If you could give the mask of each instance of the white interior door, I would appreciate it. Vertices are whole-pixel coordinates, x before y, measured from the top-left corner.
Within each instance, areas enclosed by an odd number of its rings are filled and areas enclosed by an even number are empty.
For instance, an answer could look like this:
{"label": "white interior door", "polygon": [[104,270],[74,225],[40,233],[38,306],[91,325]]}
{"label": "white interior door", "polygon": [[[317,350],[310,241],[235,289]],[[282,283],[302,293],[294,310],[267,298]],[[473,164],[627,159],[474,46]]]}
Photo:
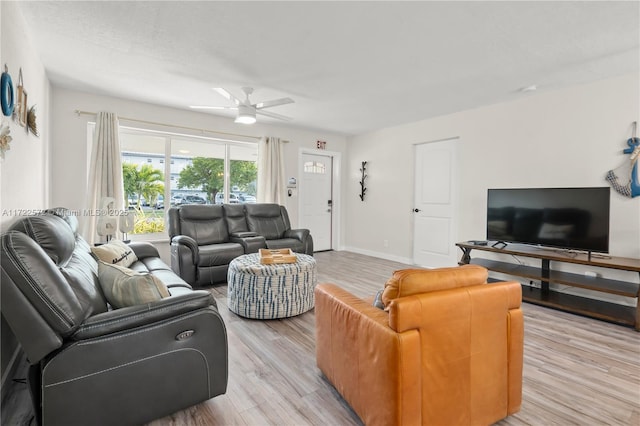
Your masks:
{"label": "white interior door", "polygon": [[332,157],[314,154],[302,153],[302,182],[300,195],[301,199],[301,227],[309,229],[314,242],[314,251],[332,250],[332,215],[333,211],[332,182],[333,171]]}
{"label": "white interior door", "polygon": [[455,221],[456,183],[456,168],[457,162],[456,155],[457,139],[422,144],[415,147],[415,184],[414,207],[414,241],[413,260],[416,265],[427,267],[441,267],[457,265]]}

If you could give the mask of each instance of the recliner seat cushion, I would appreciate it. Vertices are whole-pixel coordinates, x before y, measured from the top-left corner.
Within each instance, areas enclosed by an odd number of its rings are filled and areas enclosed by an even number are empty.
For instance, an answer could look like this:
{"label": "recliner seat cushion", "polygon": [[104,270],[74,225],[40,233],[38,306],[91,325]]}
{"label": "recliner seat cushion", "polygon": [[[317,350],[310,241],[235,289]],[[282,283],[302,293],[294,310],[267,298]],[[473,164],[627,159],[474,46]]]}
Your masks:
{"label": "recliner seat cushion", "polygon": [[293,252],[304,253],[304,244],[300,241],[296,239],[292,238],[281,238],[283,239],[269,240],[266,241],[267,248],[272,249],[290,248]]}
{"label": "recliner seat cushion", "polygon": [[235,258],[244,254],[244,249],[240,244],[234,243],[224,243],[220,244],[215,244],[199,246],[199,259],[198,266],[214,266],[227,265]]}

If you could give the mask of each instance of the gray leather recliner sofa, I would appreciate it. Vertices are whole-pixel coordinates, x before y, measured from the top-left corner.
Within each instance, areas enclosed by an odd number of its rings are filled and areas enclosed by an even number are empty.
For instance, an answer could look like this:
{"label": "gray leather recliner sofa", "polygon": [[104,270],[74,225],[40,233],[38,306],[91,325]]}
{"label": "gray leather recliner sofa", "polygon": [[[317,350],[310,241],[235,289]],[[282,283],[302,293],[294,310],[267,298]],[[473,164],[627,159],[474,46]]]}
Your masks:
{"label": "gray leather recliner sofa", "polygon": [[289,248],[298,253],[313,255],[313,240],[308,229],[291,229],[290,221],[285,207],[277,204],[267,203],[255,204],[183,205],[169,209],[169,236],[171,240],[171,264],[173,271],[190,284],[202,286],[226,281],[228,266],[232,259],[244,254],[257,252],[261,248]]}
{"label": "gray leather recliner sofa", "polygon": [[46,214],[18,219],[1,237],[1,302],[2,314],[16,336],[30,364],[29,385],[38,423],[46,425],[119,425],[140,424],[172,413],[226,392],[228,369],[226,328],[211,294],[206,291],[195,291],[161,261],[154,247],[146,243],[130,244],[138,259],[130,268],[139,271],[149,271],[165,283],[171,295],[155,302],[110,310],[101,290],[97,275],[98,267],[87,243],[77,233],[77,219],[58,209],[56,214]]}

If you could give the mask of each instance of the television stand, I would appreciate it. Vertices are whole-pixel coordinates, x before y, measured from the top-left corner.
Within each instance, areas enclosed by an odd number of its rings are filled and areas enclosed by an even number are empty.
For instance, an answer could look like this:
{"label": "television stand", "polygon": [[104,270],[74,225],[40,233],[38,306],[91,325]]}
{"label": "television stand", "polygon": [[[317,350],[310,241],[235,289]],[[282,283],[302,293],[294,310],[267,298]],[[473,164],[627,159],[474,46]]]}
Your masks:
{"label": "television stand", "polygon": [[[625,281],[562,271],[552,268],[552,262],[583,265],[614,270],[636,272],[640,275],[640,259],[613,257],[602,258],[585,253],[579,253],[572,257],[564,256],[551,250],[520,244],[511,244],[504,248],[494,247],[490,242],[485,246],[479,246],[466,241],[455,244],[464,252],[459,264],[474,264],[482,266],[491,271],[541,282],[539,288],[523,284],[523,301],[624,325],[632,326],[640,332],[640,304],[638,300],[640,293],[640,282]],[[563,285],[632,298],[636,298],[636,306],[629,306],[560,292],[550,288],[550,283]],[[472,250],[531,258],[540,260],[540,266],[531,266],[505,261],[471,257]]]}

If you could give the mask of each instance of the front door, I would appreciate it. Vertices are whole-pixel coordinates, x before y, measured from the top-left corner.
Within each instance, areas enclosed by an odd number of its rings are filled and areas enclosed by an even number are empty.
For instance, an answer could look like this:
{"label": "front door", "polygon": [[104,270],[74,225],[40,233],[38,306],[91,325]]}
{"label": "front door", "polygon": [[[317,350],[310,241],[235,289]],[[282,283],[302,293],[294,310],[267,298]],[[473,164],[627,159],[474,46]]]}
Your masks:
{"label": "front door", "polygon": [[415,145],[415,184],[414,207],[414,238],[413,261],[416,265],[427,267],[436,267],[455,266],[457,262],[455,239],[456,170],[457,161],[456,157],[457,139]]}
{"label": "front door", "polygon": [[300,195],[302,208],[301,215],[301,227],[310,230],[314,244],[314,251],[324,251],[332,249],[332,221],[333,203],[332,188],[333,164],[331,156],[302,153],[302,182]]}

